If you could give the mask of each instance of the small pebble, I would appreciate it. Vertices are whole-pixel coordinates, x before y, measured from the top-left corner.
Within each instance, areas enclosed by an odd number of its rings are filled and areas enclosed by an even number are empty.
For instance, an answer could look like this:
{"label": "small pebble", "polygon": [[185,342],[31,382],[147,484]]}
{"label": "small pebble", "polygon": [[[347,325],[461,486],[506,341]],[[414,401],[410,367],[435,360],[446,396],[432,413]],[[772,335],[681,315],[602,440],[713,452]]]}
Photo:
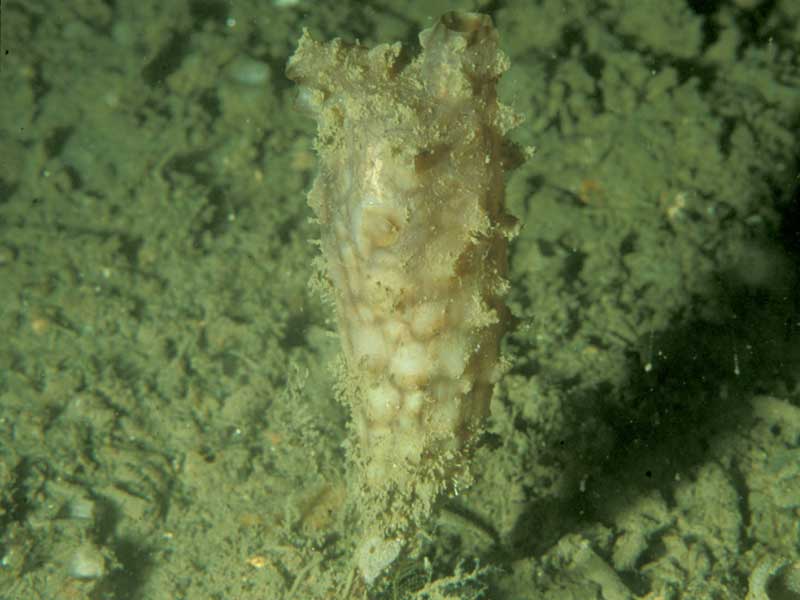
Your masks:
{"label": "small pebble", "polygon": [[93,546],[89,545],[84,545],[77,550],[73,555],[69,563],[68,570],[70,576],[77,579],[96,579],[102,577],[105,573],[105,560],[99,550]]}
{"label": "small pebble", "polygon": [[240,84],[254,86],[263,86],[270,78],[270,70],[267,64],[257,60],[247,57],[239,57],[232,62],[228,68],[228,72],[232,80]]}
{"label": "small pebble", "polygon": [[88,520],[94,519],[95,513],[95,504],[91,499],[84,497],[80,497],[72,499],[68,506],[68,516],[73,519]]}

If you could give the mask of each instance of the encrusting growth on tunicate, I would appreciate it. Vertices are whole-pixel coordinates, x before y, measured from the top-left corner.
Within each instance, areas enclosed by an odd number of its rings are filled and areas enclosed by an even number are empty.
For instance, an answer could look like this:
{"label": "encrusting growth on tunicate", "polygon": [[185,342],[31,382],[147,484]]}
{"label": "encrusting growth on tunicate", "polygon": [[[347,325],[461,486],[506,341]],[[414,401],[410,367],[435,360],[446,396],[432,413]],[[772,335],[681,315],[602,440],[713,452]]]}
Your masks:
{"label": "encrusting growth on tunicate", "polygon": [[488,15],[449,12],[420,34],[421,52],[410,60],[399,43],[367,47],[338,40],[320,44],[305,31],[287,67],[287,76],[299,84],[299,101],[318,121],[319,172],[308,199],[319,222],[325,281],[335,305],[344,358],[342,390],[352,412],[353,438],[350,449],[354,467],[353,482],[362,524],[355,562],[368,585],[397,558],[414,527],[430,516],[434,501],[465,473],[469,452],[488,412],[493,387],[502,370],[498,346],[509,321],[505,303],[508,241],[517,225],[504,209],[504,173],[521,154],[504,136],[521,118],[496,100],[496,82],[510,62],[498,48],[498,36]]}

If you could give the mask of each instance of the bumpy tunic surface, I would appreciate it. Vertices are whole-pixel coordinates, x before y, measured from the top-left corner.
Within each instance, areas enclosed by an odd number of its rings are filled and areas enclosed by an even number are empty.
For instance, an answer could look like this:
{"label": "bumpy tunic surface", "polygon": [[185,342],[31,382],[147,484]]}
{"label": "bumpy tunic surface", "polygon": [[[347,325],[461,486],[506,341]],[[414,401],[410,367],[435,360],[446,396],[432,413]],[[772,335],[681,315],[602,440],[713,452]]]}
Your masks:
{"label": "bumpy tunic surface", "polygon": [[488,16],[451,12],[419,35],[422,51],[410,59],[399,43],[368,48],[336,40],[322,45],[305,33],[287,67],[287,75],[300,85],[300,100],[318,120],[319,173],[308,199],[319,221],[325,273],[335,305],[346,366],[342,384],[352,409],[354,436],[352,448],[364,532],[357,562],[368,583],[398,554],[408,527],[429,516],[434,501],[464,469],[471,443],[488,413],[493,386],[500,372],[499,343],[508,319],[502,298],[506,289],[507,243],[516,223],[504,210],[504,172],[509,156],[505,133],[520,120],[496,99],[496,81],[508,66],[508,58],[497,48],[497,34]]}

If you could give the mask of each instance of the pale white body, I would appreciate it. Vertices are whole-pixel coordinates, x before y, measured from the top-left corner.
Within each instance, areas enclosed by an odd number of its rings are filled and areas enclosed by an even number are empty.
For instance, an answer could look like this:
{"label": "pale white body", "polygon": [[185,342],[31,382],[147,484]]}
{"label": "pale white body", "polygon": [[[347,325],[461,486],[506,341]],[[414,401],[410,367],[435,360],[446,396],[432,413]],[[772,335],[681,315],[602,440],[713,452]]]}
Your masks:
{"label": "pale white body", "polygon": [[518,119],[495,99],[495,83],[509,61],[497,48],[497,35],[487,16],[451,13],[420,35],[423,50],[411,64],[401,65],[399,44],[367,48],[341,43],[319,44],[305,34],[286,72],[303,86],[303,99],[319,121],[318,148],[322,165],[308,200],[319,219],[325,271],[335,305],[345,359],[344,389],[351,406],[356,441],[353,459],[358,468],[357,486],[365,524],[358,562],[368,581],[399,553],[404,532],[430,515],[432,503],[463,469],[472,443],[488,411],[493,385],[499,373],[499,344],[507,319],[504,305],[507,241],[515,226],[503,207],[504,134]]}

